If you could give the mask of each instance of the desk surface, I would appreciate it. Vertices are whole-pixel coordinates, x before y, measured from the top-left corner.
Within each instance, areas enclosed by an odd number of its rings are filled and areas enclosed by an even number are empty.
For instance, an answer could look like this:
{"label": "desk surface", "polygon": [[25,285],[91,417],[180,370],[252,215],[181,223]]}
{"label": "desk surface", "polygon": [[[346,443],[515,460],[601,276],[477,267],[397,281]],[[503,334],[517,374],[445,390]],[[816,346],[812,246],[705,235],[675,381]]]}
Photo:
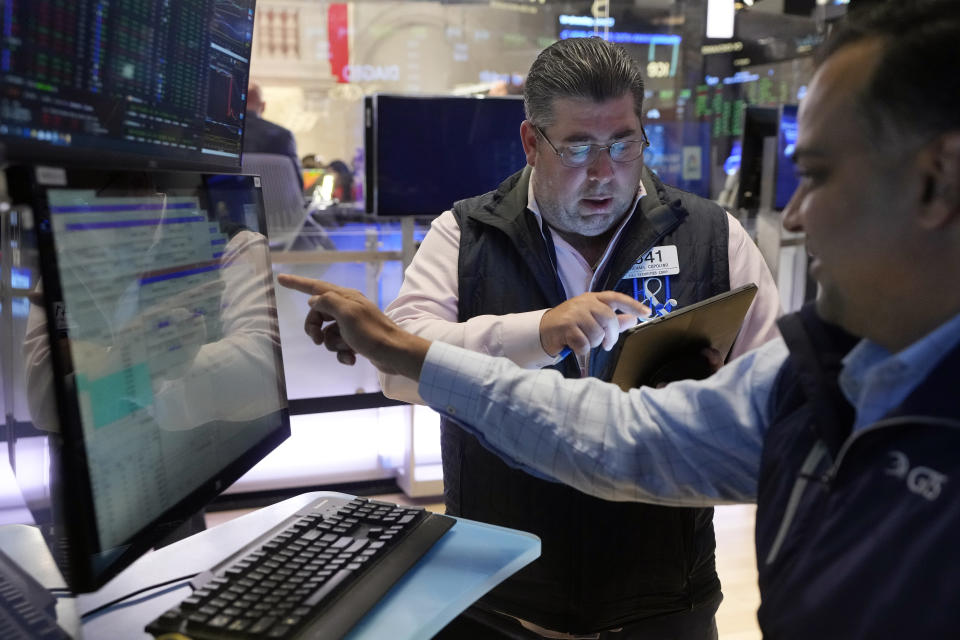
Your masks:
{"label": "desk surface", "polygon": [[[540,555],[540,539],[527,533],[460,519],[391,590],[348,635],[350,640],[391,638],[391,640],[431,638],[460,612],[497,584]],[[75,598],[78,615],[100,605],[153,584],[207,570],[271,528],[322,493],[307,493],[245,515],[145,555],[94,594],[83,594]],[[90,637],[151,638],[143,630],[145,624],[189,595],[188,580],[131,599],[83,622],[83,636]],[[63,586],[58,575],[50,576],[49,556],[26,568],[47,586]],[[11,554],[20,563],[25,548],[22,544],[11,541],[11,532],[0,536],[0,545],[20,544],[19,553]]]}

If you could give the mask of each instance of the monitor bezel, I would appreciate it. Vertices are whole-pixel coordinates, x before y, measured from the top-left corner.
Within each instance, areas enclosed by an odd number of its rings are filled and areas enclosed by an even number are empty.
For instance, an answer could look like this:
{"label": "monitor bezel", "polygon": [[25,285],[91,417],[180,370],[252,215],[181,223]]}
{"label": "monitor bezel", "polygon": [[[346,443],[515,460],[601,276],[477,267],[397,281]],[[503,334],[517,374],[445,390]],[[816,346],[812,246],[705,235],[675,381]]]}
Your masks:
{"label": "monitor bezel", "polygon": [[118,166],[134,170],[165,171],[186,171],[227,174],[233,175],[242,173],[242,147],[246,132],[246,123],[244,122],[240,139],[240,154],[229,163],[216,161],[228,156],[211,156],[211,162],[175,156],[166,157],[153,155],[123,152],[83,146],[72,147],[55,145],[39,141],[34,142],[20,141],[10,137],[0,137],[0,165],[45,164],[77,169],[95,168],[105,170],[116,170]]}
{"label": "monitor bezel", "polygon": [[[43,304],[47,319],[47,336],[50,346],[59,433],[47,433],[51,447],[51,473],[60,475],[50,479],[54,532],[47,542],[71,590],[80,593],[95,591],[152,548],[180,524],[187,521],[290,435],[290,413],[286,403],[284,369],[280,347],[276,347],[277,382],[283,405],[277,413],[279,423],[243,454],[137,531],[123,546],[108,551],[115,552],[102,567],[95,566],[95,558],[102,552],[96,527],[93,496],[77,395],[68,385],[68,372],[72,371],[69,349],[56,348],[63,335],[52,321],[63,298],[46,193],[48,189],[87,188],[104,183],[104,172],[95,170],[44,166],[21,165],[5,168],[13,202],[26,202],[32,208],[37,235],[40,275],[44,288]],[[150,176],[169,187],[177,186],[171,182],[182,178],[181,187],[191,181],[192,187],[202,187],[209,175],[187,172],[112,171],[112,175]],[[248,179],[259,201],[258,223],[266,236],[266,220],[257,176],[240,176]],[[273,303],[269,311],[277,327],[276,295],[273,285],[266,289]],[[45,176],[58,175],[57,184],[43,184]],[[272,279],[272,270],[268,261],[266,277]]]}

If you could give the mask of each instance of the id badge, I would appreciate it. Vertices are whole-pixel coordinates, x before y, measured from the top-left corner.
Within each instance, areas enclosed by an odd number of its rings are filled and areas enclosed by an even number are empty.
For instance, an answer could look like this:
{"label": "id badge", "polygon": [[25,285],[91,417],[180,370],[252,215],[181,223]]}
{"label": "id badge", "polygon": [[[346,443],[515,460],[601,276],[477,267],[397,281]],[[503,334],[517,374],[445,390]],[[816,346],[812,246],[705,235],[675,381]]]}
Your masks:
{"label": "id badge", "polygon": [[674,244],[654,247],[637,261],[625,275],[623,279],[642,278],[647,278],[678,274],[680,270],[677,248]]}

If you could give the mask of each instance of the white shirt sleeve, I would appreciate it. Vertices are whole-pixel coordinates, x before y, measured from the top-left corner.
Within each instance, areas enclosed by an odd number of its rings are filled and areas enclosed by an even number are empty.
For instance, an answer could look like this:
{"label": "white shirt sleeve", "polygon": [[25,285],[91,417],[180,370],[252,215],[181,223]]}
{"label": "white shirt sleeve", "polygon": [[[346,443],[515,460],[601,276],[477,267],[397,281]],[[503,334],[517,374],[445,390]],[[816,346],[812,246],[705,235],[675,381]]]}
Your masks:
{"label": "white shirt sleeve", "polygon": [[[556,359],[545,352],[540,344],[539,324],[546,309],[522,313],[501,315],[482,315],[458,323],[458,268],[460,229],[451,211],[446,211],[434,220],[412,262],[405,272],[403,282],[397,297],[385,310],[386,314],[404,330],[425,338],[450,344],[489,355],[505,357],[524,368],[539,368],[553,363]],[[422,404],[414,383],[403,377],[379,374],[381,387],[387,397]]]}
{"label": "white shirt sleeve", "polygon": [[524,371],[502,358],[494,359],[437,342],[430,346],[421,374],[419,392],[429,405],[477,436],[482,444],[509,464],[540,477],[560,481],[586,493],[609,500],[646,502],[671,506],[694,506],[755,501],[763,441],[770,421],[772,388],[788,354],[783,339],[774,340],[726,365],[707,380],[674,382],[659,390],[647,387],[624,392],[616,386],[593,378],[565,379],[555,370]]}
{"label": "white shirt sleeve", "polygon": [[731,350],[730,356],[731,360],[779,336],[779,331],[775,321],[783,314],[779,293],[770,271],[758,248],[739,222],[728,213],[729,230],[728,253],[730,288],[734,289],[747,283],[755,283],[759,289],[746,315],[738,336]]}

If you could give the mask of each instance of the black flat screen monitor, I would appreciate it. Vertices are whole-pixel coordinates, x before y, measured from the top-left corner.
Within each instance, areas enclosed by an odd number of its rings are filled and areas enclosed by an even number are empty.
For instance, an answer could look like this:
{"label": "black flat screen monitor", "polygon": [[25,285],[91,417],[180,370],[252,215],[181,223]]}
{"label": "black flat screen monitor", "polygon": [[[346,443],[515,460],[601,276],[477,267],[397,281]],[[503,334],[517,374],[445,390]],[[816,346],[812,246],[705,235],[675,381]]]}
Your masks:
{"label": "black flat screen monitor", "polygon": [[455,201],[481,194],[494,189],[507,177],[524,167],[526,163],[520,136],[520,126],[525,118],[522,98],[516,97],[407,96],[378,94],[366,99],[365,206],[367,212],[385,216],[412,215],[434,216],[452,207]]}
{"label": "black flat screen monitor", "polygon": [[44,0],[3,0],[0,4],[0,154],[9,162],[76,162],[86,166],[189,169],[235,172],[241,167],[241,147],[252,38],[254,0],[182,0],[123,2]]}
{"label": "black flat screen monitor", "polygon": [[778,136],[778,109],[774,107],[749,106],[744,110],[743,121],[743,131],[741,139],[741,152],[740,175],[737,196],[737,207],[756,212],[761,207],[760,196],[762,179],[763,163],[764,138]]}
{"label": "black flat screen monitor", "polygon": [[21,242],[16,255],[22,283],[33,282],[22,341],[22,379],[15,382],[25,391],[26,419],[17,422],[13,464],[26,504],[46,537],[71,588],[79,593],[96,589],[219,494],[290,434],[275,298],[258,177],[172,172],[110,172],[22,166],[7,169],[7,182],[23,227],[14,234]]}
{"label": "black flat screen monitor", "polygon": [[750,106],[745,110],[743,127],[738,205],[742,209],[757,211],[761,206],[760,196],[763,174],[764,138],[776,138],[776,155],[773,159],[773,210],[783,211],[798,184],[792,159],[797,137],[797,105],[782,105],[778,107],[764,107]]}

